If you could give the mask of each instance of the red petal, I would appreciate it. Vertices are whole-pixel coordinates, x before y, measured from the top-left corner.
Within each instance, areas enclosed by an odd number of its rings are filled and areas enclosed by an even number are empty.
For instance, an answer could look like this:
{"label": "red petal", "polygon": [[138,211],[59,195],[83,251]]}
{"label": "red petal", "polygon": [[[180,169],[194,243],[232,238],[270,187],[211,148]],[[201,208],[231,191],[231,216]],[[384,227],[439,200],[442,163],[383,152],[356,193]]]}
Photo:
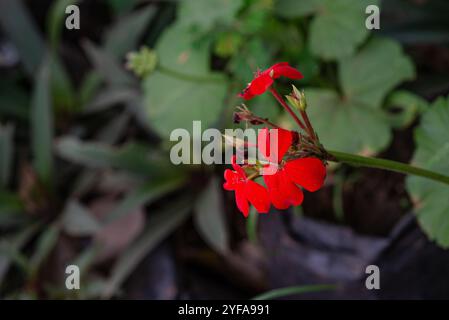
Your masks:
{"label": "red petal", "polygon": [[299,187],[295,185],[292,181],[287,178],[283,169],[277,173],[273,175],[264,176],[264,180],[267,186],[271,202],[277,209],[282,210],[286,209],[292,205],[297,206],[301,204],[303,200],[303,193]]}
{"label": "red petal", "polygon": [[245,185],[240,185],[235,191],[235,198],[238,209],[240,210],[245,217],[248,217],[249,213],[249,205],[245,190]]}
{"label": "red petal", "polygon": [[278,64],[274,66],[273,67],[273,72],[274,70],[273,77],[274,79],[278,78],[282,76],[292,79],[302,79],[303,75],[296,69],[292,67],[287,64]]}
{"label": "red petal", "polygon": [[238,96],[246,100],[249,100],[253,98],[254,96],[249,90],[245,89],[242,94],[241,92]]}
{"label": "red petal", "polygon": [[259,95],[263,93],[273,84],[273,80],[270,76],[269,74],[265,74],[263,73],[255,78],[250,84],[248,90],[251,95]]}
{"label": "red petal", "polygon": [[255,182],[249,179],[245,186],[245,192],[246,196],[249,201],[256,209],[260,213],[268,213],[270,206],[270,202],[268,192],[266,188]]}
{"label": "red petal", "polygon": [[288,177],[295,183],[300,185],[310,192],[318,191],[322,186],[324,182],[326,175],[326,169],[321,160],[317,158],[310,157],[308,158],[303,158],[289,161],[285,164],[284,169]]}
{"label": "red petal", "polygon": [[245,171],[244,171],[240,165],[238,165],[236,161],[237,158],[234,154],[231,158],[231,162],[232,166],[237,173],[240,177],[240,178],[245,179],[246,177]]}
{"label": "red petal", "polygon": [[226,190],[230,191],[231,190],[235,190],[237,185],[238,179],[238,175],[236,172],[229,169],[226,169],[224,173],[225,183],[223,184],[223,188]]}
{"label": "red petal", "polygon": [[[276,163],[280,162],[291,145],[293,139],[291,131],[279,128],[277,129],[272,129],[264,128],[259,130],[258,137],[258,147],[261,154],[271,162]],[[277,140],[271,135],[275,132],[277,132]]]}

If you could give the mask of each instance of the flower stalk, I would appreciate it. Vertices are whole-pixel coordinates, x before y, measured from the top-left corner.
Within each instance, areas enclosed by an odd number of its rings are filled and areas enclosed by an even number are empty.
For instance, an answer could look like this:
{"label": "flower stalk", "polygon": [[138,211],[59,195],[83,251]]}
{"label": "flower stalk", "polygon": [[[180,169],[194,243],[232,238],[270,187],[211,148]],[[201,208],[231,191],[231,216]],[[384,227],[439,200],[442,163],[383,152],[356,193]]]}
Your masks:
{"label": "flower stalk", "polygon": [[327,152],[332,156],[325,160],[336,162],[345,163],[354,166],[377,168],[395,172],[423,177],[449,185],[449,176],[444,175],[436,172],[413,166],[403,163],[385,159],[361,156],[337,151],[333,151],[327,150]]}

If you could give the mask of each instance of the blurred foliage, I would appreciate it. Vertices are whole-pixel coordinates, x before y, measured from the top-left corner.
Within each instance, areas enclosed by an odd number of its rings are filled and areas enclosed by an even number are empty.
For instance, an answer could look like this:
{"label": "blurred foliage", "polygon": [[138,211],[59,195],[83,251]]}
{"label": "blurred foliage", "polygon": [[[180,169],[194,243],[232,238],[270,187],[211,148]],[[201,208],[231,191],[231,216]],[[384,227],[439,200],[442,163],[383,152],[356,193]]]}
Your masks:
{"label": "blurred foliage", "polygon": [[[87,24],[94,30],[85,30],[74,44],[64,28],[65,6],[78,1],[57,0],[46,10],[46,27],[37,26],[37,19],[25,1],[3,0],[0,4],[1,41],[12,44],[21,64],[6,66],[0,84],[0,296],[12,298],[108,298],[121,295],[124,282],[145,257],[193,214],[194,225],[206,245],[223,257],[232,251],[228,209],[220,187],[222,168],[211,166],[172,166],[169,160],[168,139],[174,128],[191,129],[193,120],[201,120],[203,127],[232,127],[232,106],[238,103],[236,95],[251,79],[258,68],[263,69],[278,61],[288,61],[303,72],[305,78],[296,85],[305,87],[312,120],[325,147],[364,154],[379,154],[391,144],[393,129],[405,130],[425,111],[417,136],[416,164],[445,173],[449,169],[442,150],[447,151],[448,104],[442,99],[430,107],[417,95],[398,86],[414,78],[415,68],[397,41],[412,42],[430,38],[434,41],[447,41],[447,19],[432,20],[428,17],[441,16],[445,1],[418,10],[405,1],[383,4],[392,11],[415,8],[406,29],[389,29],[381,36],[364,28],[366,4],[378,1],[342,0],[204,0],[169,2],[106,0],[101,2],[108,18]],[[417,205],[418,216],[426,232],[444,246],[448,246],[448,232],[441,199],[448,199],[447,190],[432,182],[410,177],[408,187]],[[264,94],[247,103],[254,113],[286,126],[291,126],[270,96]],[[82,290],[70,294],[63,287],[64,267],[74,262],[83,270]],[[248,236],[254,243],[257,239],[257,216],[252,214],[248,227]],[[62,262],[54,263],[58,252],[65,252]],[[54,279],[44,273],[50,265]],[[141,80],[125,68],[126,64]],[[85,3],[80,1],[82,16]]]}
{"label": "blurred foliage", "polygon": [[[448,140],[449,132],[449,98],[441,97],[432,104],[424,114],[419,126],[415,131],[415,139],[417,147],[412,163],[418,166],[425,168],[444,174],[449,173],[449,144]],[[416,214],[421,225],[431,239],[436,241],[445,248],[449,248],[449,221],[447,214],[449,207],[449,189],[439,183],[416,177],[408,177],[407,182],[407,186],[416,208]]]}

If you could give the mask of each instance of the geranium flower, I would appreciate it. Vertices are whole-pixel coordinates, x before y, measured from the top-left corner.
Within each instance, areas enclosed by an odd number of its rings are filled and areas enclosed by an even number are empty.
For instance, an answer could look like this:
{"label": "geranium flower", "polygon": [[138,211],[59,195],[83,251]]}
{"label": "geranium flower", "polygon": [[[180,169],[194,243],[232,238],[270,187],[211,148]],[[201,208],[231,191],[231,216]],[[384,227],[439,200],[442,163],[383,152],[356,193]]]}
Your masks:
{"label": "geranium flower", "polygon": [[246,218],[249,214],[249,202],[253,205],[259,213],[267,213],[270,207],[270,202],[267,189],[252,180],[248,179],[243,168],[236,163],[236,158],[234,155],[231,160],[234,171],[226,168],[224,175],[226,181],[223,185],[224,189],[229,191],[233,190],[235,193],[235,199],[238,208]]}
{"label": "geranium flower", "polygon": [[282,62],[274,65],[262,72],[258,71],[255,76],[252,82],[251,81],[248,85],[239,96],[247,100],[251,100],[254,96],[262,94],[273,84],[274,80],[282,76],[292,79],[300,79],[304,77],[299,71],[292,67],[286,62]]}
{"label": "geranium flower", "polygon": [[[258,144],[259,150],[271,163],[266,166],[263,171],[264,180],[268,190],[270,200],[275,207],[281,210],[286,209],[291,205],[296,206],[302,203],[304,196],[302,190],[298,185],[311,192],[319,190],[323,185],[326,175],[326,168],[320,159],[313,157],[302,158],[284,161],[283,158],[291,145],[293,140],[292,132],[284,129],[270,129],[265,128],[259,131],[258,138]],[[270,148],[270,135],[274,132],[271,130],[277,130],[277,146]],[[274,159],[278,160],[273,163]]]}

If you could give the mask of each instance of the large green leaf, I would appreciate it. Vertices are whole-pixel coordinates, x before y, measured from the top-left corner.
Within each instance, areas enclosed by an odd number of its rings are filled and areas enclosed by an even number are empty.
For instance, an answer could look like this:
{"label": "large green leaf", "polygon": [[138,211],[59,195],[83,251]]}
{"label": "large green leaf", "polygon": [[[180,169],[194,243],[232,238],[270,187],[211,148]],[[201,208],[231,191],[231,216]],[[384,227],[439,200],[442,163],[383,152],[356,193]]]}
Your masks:
{"label": "large green leaf", "polygon": [[[445,175],[449,174],[449,104],[449,98],[440,98],[434,103],[424,115],[419,126],[415,132],[415,139],[417,148],[412,161],[414,165],[438,172]],[[449,248],[449,186],[438,182],[420,177],[411,176],[407,178],[407,188],[415,205],[415,209],[418,221],[421,226],[430,238],[445,248]]]}
{"label": "large green leaf", "polygon": [[234,17],[238,11],[242,4],[242,0],[195,0],[193,1],[181,1],[178,13],[178,20],[183,26],[190,27],[192,26],[201,31],[208,31],[217,24],[221,24],[228,25],[232,23]]}
{"label": "large green leaf", "polygon": [[345,59],[339,64],[339,75],[343,93],[341,97],[337,92],[327,89],[309,89],[305,91],[309,107],[308,109],[312,122],[321,140],[326,148],[355,153],[372,154],[381,150],[387,146],[391,137],[389,122],[381,107],[387,93],[404,80],[411,79],[414,75],[413,66],[408,58],[403,55],[398,44],[390,40],[378,38],[371,41],[358,54],[351,58]]}
{"label": "large green leaf", "polygon": [[309,44],[312,52],[317,55],[325,59],[337,59],[351,55],[367,36],[369,31],[365,26],[365,20],[367,16],[364,9],[369,5],[378,5],[378,0],[303,0],[299,1],[289,0],[281,0],[277,2],[276,11],[282,16],[290,18],[315,14],[310,26]]}
{"label": "large green leaf", "polygon": [[160,63],[160,71],[151,74],[144,82],[144,103],[151,127],[163,137],[167,137],[175,128],[184,128],[191,130],[193,120],[201,120],[203,128],[207,128],[215,122],[220,115],[227,87],[226,80],[222,75],[209,71],[209,43],[205,42],[197,43],[192,39],[192,35],[182,26],[174,25],[164,33],[156,48]]}

